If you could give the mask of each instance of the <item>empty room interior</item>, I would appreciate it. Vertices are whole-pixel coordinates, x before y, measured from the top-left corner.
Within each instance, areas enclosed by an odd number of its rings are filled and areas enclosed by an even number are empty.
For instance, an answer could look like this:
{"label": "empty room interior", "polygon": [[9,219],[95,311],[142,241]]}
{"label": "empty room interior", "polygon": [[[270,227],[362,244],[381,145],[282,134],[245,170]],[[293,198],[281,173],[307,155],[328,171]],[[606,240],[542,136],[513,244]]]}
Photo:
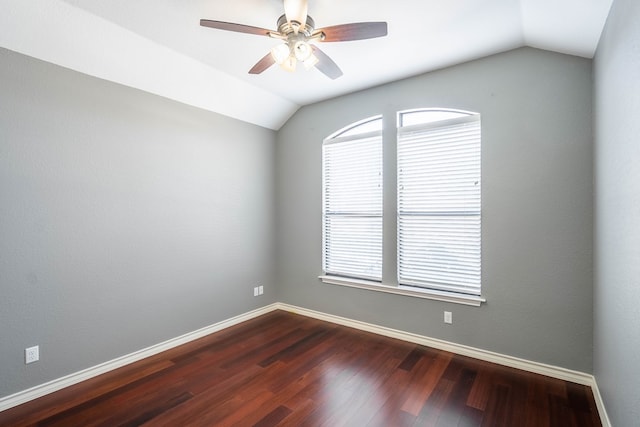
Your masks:
{"label": "empty room interior", "polygon": [[584,416],[604,426],[640,427],[640,3],[636,0],[498,0],[461,2],[402,0],[384,3],[292,0],[195,1],[0,0],[0,425],[479,425],[584,426]]}

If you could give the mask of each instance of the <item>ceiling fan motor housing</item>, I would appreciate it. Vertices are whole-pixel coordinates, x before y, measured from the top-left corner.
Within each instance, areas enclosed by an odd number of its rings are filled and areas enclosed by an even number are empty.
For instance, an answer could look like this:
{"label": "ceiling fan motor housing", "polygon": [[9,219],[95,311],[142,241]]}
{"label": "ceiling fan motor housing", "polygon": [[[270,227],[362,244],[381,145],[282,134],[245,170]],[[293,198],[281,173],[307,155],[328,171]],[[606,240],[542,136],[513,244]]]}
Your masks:
{"label": "ceiling fan motor housing", "polygon": [[277,24],[278,32],[282,35],[287,37],[291,34],[296,33],[302,33],[306,38],[311,37],[315,28],[315,23],[313,19],[308,15],[304,26],[296,21],[288,22],[286,17],[287,16],[283,15],[278,19]]}

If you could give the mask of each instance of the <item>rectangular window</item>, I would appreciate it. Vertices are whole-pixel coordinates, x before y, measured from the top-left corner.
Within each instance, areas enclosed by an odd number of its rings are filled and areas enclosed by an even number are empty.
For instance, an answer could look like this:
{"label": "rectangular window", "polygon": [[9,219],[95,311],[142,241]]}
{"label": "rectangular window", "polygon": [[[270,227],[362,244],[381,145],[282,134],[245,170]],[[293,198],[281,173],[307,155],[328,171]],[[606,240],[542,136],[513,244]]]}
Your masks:
{"label": "rectangular window", "polygon": [[398,280],[400,285],[404,285],[480,296],[481,290],[481,132],[479,115],[474,114],[427,123],[399,126],[397,139],[398,189],[397,237],[398,243]]}
{"label": "rectangular window", "polygon": [[323,142],[323,269],[325,274],[366,280],[381,281],[382,271],[382,216],[383,212],[382,193],[382,131],[365,132],[345,132],[336,137],[329,138]]}

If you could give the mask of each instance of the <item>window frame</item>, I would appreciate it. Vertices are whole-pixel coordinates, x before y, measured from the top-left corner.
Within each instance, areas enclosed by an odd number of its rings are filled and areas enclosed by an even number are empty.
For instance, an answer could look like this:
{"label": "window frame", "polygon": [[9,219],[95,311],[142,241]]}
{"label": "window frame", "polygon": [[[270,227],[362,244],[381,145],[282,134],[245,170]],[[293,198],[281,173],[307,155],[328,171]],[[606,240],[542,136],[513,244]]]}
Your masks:
{"label": "window frame", "polygon": [[[383,252],[382,261],[383,277],[382,281],[340,276],[324,273],[318,276],[323,283],[418,298],[441,301],[478,307],[487,301],[482,295],[474,295],[399,284],[398,277],[399,268],[398,259],[398,206],[397,202],[398,192],[398,176],[389,171],[398,168],[396,156],[394,164],[391,168],[389,164],[383,167],[389,174],[388,180],[395,180],[395,184],[391,182],[385,182],[383,177],[382,185],[392,190],[383,189],[383,198],[392,197],[397,200],[383,202],[383,250],[391,251],[391,247],[386,246],[384,240],[391,238],[396,242],[394,256],[389,251],[387,257]],[[383,156],[382,160],[383,165],[395,159],[386,156],[392,149],[397,157],[397,146],[399,129],[404,115],[416,114],[427,111],[438,111],[447,114],[481,115],[474,112],[455,109],[441,108],[417,108],[409,110],[395,111],[393,120],[386,114],[367,118],[353,123],[335,132],[325,139],[323,143],[332,138],[337,139],[348,135],[350,130],[374,120],[380,120],[385,123],[395,124],[395,132],[387,128],[382,132]],[[324,272],[324,211],[323,214],[323,239],[323,257],[322,264]],[[395,223],[392,229],[385,223],[390,220]],[[324,164],[323,166],[323,206],[324,210]],[[384,273],[385,269],[395,271],[388,271]]]}
{"label": "window frame", "polygon": [[[382,283],[383,245],[383,196],[382,192],[383,186],[383,151],[382,116],[378,115],[359,121],[341,129],[325,139],[322,148],[322,268],[325,275],[331,277],[339,277],[351,280],[364,280],[376,283]],[[328,169],[325,163],[327,151],[333,146],[352,143],[374,143],[379,139],[379,160],[378,175],[380,192],[379,197],[379,207],[378,211],[366,210],[361,211],[353,210],[347,210],[342,212],[332,211],[329,206],[332,202],[327,200],[328,191],[327,184],[327,178]],[[374,273],[379,270],[379,274],[367,274],[365,270],[353,270],[349,271],[338,269],[339,262],[334,263],[327,258],[331,248],[332,242],[329,229],[330,218],[348,218],[353,221],[360,219],[365,227],[370,218],[380,218],[379,240],[379,248],[371,246],[362,250],[365,252],[379,250],[379,259],[368,259],[373,263]],[[353,264],[354,265],[366,260],[366,254]],[[355,233],[349,237],[355,239],[362,236]],[[339,259],[340,251],[336,250],[335,257]],[[379,122],[379,130],[369,130],[376,127]],[[378,270],[374,270],[377,262]]]}
{"label": "window frame", "polygon": [[[397,261],[396,265],[397,281],[400,285],[475,296],[481,296],[481,118],[479,113],[445,109],[418,109],[398,112],[397,143],[397,210],[396,217]],[[422,155],[425,163],[440,170],[441,174],[436,177],[426,168],[415,165],[415,160],[401,157],[403,150],[411,151],[415,157]],[[435,119],[404,125],[404,115],[431,115]],[[419,191],[413,190],[404,191],[404,184],[423,184]],[[414,238],[416,234],[431,234],[435,240],[424,240]],[[442,145],[442,138],[455,145],[456,149]],[[433,197],[447,188],[447,197]],[[419,252],[429,253],[433,258],[431,262]],[[474,182],[466,187],[461,187],[467,178]],[[438,186],[429,188],[435,179],[441,182]],[[410,169],[403,174],[403,167]],[[472,155],[477,149],[477,156]],[[462,166],[457,165],[462,160]]]}

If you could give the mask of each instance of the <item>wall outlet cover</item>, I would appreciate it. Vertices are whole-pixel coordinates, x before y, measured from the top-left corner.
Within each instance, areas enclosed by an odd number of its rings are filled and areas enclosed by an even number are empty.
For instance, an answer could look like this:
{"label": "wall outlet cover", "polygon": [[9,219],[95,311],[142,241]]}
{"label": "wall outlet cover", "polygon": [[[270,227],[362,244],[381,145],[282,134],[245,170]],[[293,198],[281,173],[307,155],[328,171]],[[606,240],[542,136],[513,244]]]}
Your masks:
{"label": "wall outlet cover", "polygon": [[444,323],[448,324],[452,324],[452,312],[448,311],[444,311]]}
{"label": "wall outlet cover", "polygon": [[39,346],[34,346],[25,349],[25,364],[29,364],[35,362],[39,360]]}

